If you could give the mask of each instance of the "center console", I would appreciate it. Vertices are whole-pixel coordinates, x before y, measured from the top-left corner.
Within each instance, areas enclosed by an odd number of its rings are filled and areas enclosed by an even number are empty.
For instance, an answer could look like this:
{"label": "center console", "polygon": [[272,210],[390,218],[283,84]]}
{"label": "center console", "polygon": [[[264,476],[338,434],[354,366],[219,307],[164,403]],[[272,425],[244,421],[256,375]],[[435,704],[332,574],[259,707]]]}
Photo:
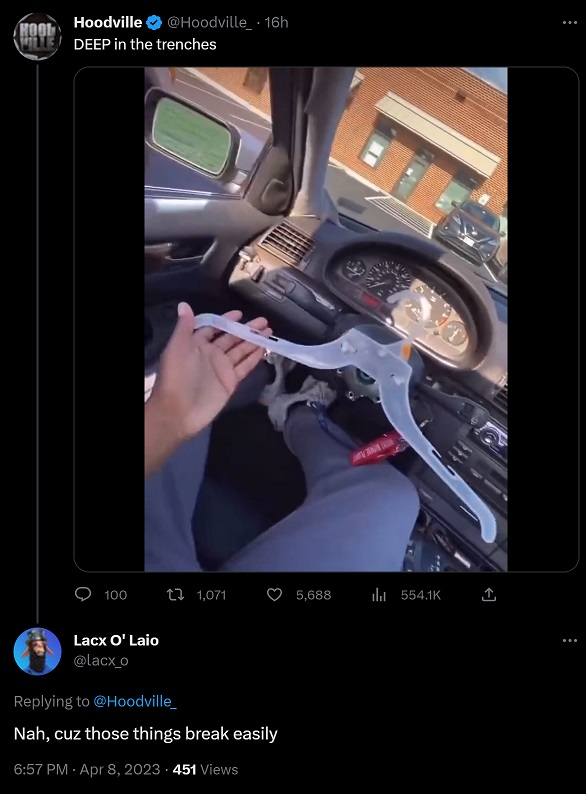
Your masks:
{"label": "center console", "polygon": [[507,429],[493,417],[478,429],[463,425],[440,409],[436,409],[433,422],[425,432],[437,449],[446,450],[450,464],[492,509],[497,521],[497,537],[495,543],[487,544],[482,540],[478,520],[449,488],[421,461],[417,460],[409,475],[418,488],[422,507],[422,521],[425,530],[432,534],[436,531],[449,530],[456,546],[476,570],[507,570],[507,518],[508,496],[507,473]]}

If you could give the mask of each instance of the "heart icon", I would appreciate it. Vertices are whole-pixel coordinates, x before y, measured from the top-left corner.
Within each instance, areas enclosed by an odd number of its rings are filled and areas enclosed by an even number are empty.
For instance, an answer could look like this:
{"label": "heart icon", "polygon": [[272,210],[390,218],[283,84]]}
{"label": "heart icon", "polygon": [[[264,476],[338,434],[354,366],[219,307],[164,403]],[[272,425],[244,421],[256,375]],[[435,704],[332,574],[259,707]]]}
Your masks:
{"label": "heart icon", "polygon": [[267,591],[267,596],[273,601],[277,601],[282,595],[282,590],[279,588],[269,588]]}

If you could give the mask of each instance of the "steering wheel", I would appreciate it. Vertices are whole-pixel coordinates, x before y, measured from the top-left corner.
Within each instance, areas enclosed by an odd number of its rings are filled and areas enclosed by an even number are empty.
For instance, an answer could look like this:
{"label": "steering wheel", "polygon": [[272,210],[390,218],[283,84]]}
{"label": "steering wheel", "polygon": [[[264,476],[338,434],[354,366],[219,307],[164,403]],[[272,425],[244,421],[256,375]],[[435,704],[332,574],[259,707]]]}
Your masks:
{"label": "steering wheel", "polygon": [[[340,318],[334,327],[330,336],[335,339],[352,328],[357,328],[368,337],[381,344],[386,345],[403,340],[402,336],[392,329],[384,326],[380,323],[366,319],[362,315],[348,314]],[[351,399],[365,397],[376,403],[380,403],[380,398],[378,385],[375,380],[359,369],[351,366],[337,371],[347,389],[346,395]],[[409,359],[413,372],[410,383],[411,390],[425,380],[425,367],[424,360],[419,351],[412,347],[410,353]]]}

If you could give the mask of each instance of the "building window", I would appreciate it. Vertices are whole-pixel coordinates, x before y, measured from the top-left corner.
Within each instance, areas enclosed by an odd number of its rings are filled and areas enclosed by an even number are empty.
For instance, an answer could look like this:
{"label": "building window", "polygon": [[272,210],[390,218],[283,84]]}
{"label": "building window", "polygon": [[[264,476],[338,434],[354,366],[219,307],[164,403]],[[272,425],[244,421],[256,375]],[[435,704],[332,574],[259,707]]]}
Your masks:
{"label": "building window", "polygon": [[351,85],[349,91],[346,103],[346,110],[350,107],[356,96],[359,90],[363,80],[364,76],[360,72],[356,71],[353,77]]}
{"label": "building window", "polygon": [[376,168],[383,158],[391,144],[396,134],[394,129],[387,118],[379,114],[375,127],[368,140],[360,156],[361,160],[371,167]]}
{"label": "building window", "polygon": [[433,153],[424,148],[420,148],[410,162],[400,178],[395,185],[392,191],[392,195],[396,198],[402,201],[406,201],[410,196],[426,172],[434,158]]}
{"label": "building window", "polygon": [[253,67],[248,69],[244,81],[244,86],[256,94],[261,94],[268,80],[268,67]]}
{"label": "building window", "polygon": [[479,180],[466,171],[460,171],[455,176],[436,202],[435,206],[443,212],[450,212],[453,208],[452,202],[456,202],[460,204],[468,199],[473,190],[479,185]]}

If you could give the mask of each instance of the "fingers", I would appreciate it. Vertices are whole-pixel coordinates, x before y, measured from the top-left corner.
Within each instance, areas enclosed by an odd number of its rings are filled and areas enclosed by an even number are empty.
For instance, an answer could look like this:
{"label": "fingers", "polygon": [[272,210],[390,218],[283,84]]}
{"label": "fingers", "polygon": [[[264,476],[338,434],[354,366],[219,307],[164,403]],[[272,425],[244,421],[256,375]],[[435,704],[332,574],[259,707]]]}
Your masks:
{"label": "fingers", "polygon": [[237,364],[234,368],[238,381],[242,380],[263,360],[265,351],[262,347],[257,347],[252,352]]}
{"label": "fingers", "polygon": [[184,318],[189,318],[194,321],[194,315],[192,310],[189,304],[185,302],[180,302],[178,305],[178,316]]}
{"label": "fingers", "polygon": [[[262,344],[262,338],[271,336],[272,329],[267,326],[260,328],[255,328],[250,324],[253,328],[259,332],[259,341],[260,345],[238,339],[236,344],[227,351],[226,356],[234,367],[254,352],[260,351],[261,358],[263,358],[266,350]],[[261,318],[256,322],[260,324]],[[266,319],[262,322],[266,323]]]}
{"label": "fingers", "polygon": [[193,334],[194,318],[193,312],[189,304],[182,302],[177,306],[178,319],[175,328],[167,345],[167,349],[175,349],[189,343]]}
{"label": "fingers", "polygon": [[[238,345],[244,344],[243,340],[235,336],[228,334],[223,334],[214,340],[214,345],[226,353]],[[246,324],[251,329],[261,332],[265,331],[268,326],[268,321],[264,318],[258,317]]]}
{"label": "fingers", "polygon": [[[235,368],[254,353],[255,357],[246,371],[251,371],[264,356],[265,351],[264,347],[243,340],[230,334],[222,333],[218,334],[217,328],[199,328],[195,333],[196,341],[210,343],[225,354]],[[247,323],[249,328],[258,332],[264,337],[269,337],[273,331],[268,326],[268,322],[265,318],[259,317]],[[237,322],[242,318],[242,311],[231,311],[222,316]]]}
{"label": "fingers", "polygon": [[[217,338],[220,339],[225,337],[228,335],[220,333],[218,329],[211,327],[204,327],[196,331],[194,335],[197,337],[198,341],[204,341],[211,342],[218,334],[222,334]],[[238,310],[234,310],[229,312],[228,312],[223,315],[226,319],[238,322],[242,319],[242,312]]]}
{"label": "fingers", "polygon": [[222,316],[230,320],[239,321],[242,317],[242,311],[238,310],[232,310],[222,315]]}

